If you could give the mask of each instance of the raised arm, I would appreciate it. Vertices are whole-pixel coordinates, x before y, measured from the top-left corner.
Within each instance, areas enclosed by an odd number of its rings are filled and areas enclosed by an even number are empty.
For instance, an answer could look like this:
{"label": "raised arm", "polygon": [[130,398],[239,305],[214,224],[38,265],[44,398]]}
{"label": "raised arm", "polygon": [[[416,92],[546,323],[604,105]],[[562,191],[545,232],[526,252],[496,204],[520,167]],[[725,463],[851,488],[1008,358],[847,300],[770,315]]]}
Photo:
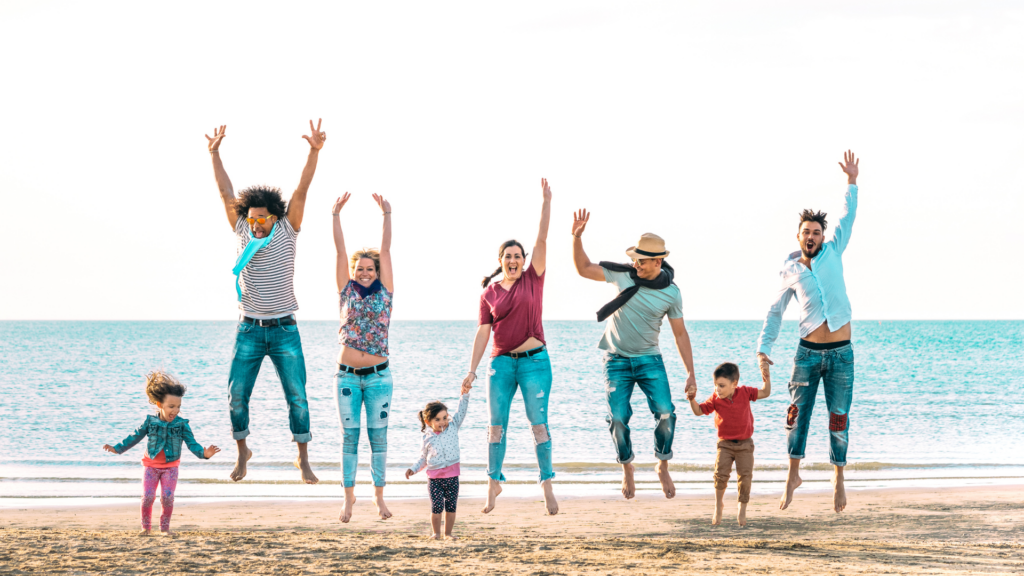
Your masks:
{"label": "raised arm", "polygon": [[208,142],[208,149],[211,155],[215,178],[230,226],[234,230],[238,217],[235,210],[235,203],[236,199],[231,182],[223,165],[219,152],[219,147],[225,135],[226,125],[222,125],[219,129],[215,128],[213,137],[206,135]]}
{"label": "raised arm", "polygon": [[763,359],[759,356],[759,367],[762,377],[763,383],[762,387],[758,390],[758,394],[757,399],[761,399],[769,397],[771,393],[771,386],[769,364],[766,357]]}
{"label": "raised arm", "polygon": [[382,211],[383,219],[383,226],[382,239],[380,249],[380,269],[377,273],[382,284],[389,292],[394,293],[391,250],[392,228],[391,205],[384,197],[377,194],[373,194],[374,199]]}
{"label": "raised arm", "polygon": [[585,278],[597,281],[605,281],[604,269],[600,265],[592,263],[584,250],[581,237],[589,220],[590,215],[585,209],[581,209],[574,214],[574,218],[572,230],[573,239],[573,258],[574,264],[579,275]]}
{"label": "raised arm", "polygon": [[343,207],[351,197],[350,193],[346,192],[342,197],[337,198],[332,208],[333,230],[333,236],[337,254],[336,267],[336,280],[339,293],[344,290],[350,280],[350,273],[348,263],[348,259],[340,219],[340,213]]}
{"label": "raised arm", "polygon": [[693,362],[691,342],[682,317],[677,318],[669,318],[669,322],[672,329],[677,349],[683,362],[688,374],[684,390],[688,393],[692,390],[695,396],[696,392],[696,381]]}
{"label": "raised arm", "polygon": [[318,154],[326,139],[326,133],[319,131],[322,119],[318,119],[318,125],[314,128],[310,119],[311,136],[302,136],[310,145],[310,151],[298,185],[289,202],[287,216],[293,229],[299,231],[302,223],[307,193],[313,179],[317,164]]}
{"label": "raised arm", "polygon": [[538,276],[542,275],[546,268],[546,250],[550,219],[550,206],[552,194],[546,178],[542,178],[541,182],[543,199],[542,209],[537,239],[533,250],[533,254],[531,262],[532,267]]}
{"label": "raised arm", "polygon": [[469,372],[463,382],[463,386],[470,385],[477,379],[476,372],[486,348],[492,324],[480,324],[478,328],[474,341]]}
{"label": "raised arm", "polygon": [[461,428],[462,423],[467,413],[470,397],[468,392],[461,394],[459,399],[459,403],[456,414],[452,417],[452,422],[457,428]]}
{"label": "raised arm", "polygon": [[847,176],[848,186],[844,199],[844,209],[834,233],[832,241],[839,252],[844,252],[852,233],[852,228],[856,215],[858,190],[857,183],[857,177],[859,173],[859,159],[855,157],[854,153],[848,150],[844,155],[844,162],[839,163],[844,172]]}

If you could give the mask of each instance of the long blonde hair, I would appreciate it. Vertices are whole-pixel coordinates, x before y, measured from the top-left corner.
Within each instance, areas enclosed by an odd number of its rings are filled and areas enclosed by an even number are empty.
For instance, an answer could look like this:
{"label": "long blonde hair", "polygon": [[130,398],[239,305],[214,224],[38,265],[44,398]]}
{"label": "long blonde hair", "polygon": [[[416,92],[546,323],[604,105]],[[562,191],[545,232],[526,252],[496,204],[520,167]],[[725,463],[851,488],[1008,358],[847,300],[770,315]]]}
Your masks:
{"label": "long blonde hair", "polygon": [[353,276],[360,260],[364,258],[370,258],[374,263],[378,281],[380,278],[380,253],[378,249],[363,248],[353,253],[350,259],[350,272]]}

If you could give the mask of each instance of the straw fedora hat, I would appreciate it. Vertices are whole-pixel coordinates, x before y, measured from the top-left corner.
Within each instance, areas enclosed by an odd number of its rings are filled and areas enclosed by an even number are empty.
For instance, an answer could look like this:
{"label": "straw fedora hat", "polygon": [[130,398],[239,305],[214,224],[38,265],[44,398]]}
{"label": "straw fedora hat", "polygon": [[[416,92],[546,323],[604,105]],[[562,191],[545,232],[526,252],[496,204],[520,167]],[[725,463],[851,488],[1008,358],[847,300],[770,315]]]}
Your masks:
{"label": "straw fedora hat", "polygon": [[665,243],[662,238],[652,233],[644,233],[636,246],[631,247],[626,250],[626,254],[632,259],[657,258],[664,258],[668,256],[670,252],[665,249]]}

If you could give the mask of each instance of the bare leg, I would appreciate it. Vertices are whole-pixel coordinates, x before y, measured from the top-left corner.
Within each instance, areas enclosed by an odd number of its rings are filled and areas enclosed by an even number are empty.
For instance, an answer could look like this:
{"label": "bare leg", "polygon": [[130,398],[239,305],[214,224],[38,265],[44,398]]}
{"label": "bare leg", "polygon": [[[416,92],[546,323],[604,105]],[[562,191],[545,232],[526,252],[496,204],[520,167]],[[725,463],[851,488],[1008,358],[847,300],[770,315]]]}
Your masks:
{"label": "bare leg", "polygon": [[432,533],[430,537],[432,539],[441,539],[441,535],[442,513],[436,514],[431,514],[431,525]]}
{"label": "bare leg", "polygon": [[245,438],[240,440],[236,440],[238,456],[234,470],[230,475],[231,479],[236,482],[242,480],[247,475],[247,462],[252,456],[252,452],[247,447]]}
{"label": "bare leg", "polygon": [[558,503],[554,495],[551,478],[541,483],[543,489],[546,508],[548,515],[556,515],[559,511]]}
{"label": "bare leg", "polygon": [[738,502],[738,513],[737,517],[738,525],[742,527],[746,527],[746,511],[747,503],[743,502]]}
{"label": "bare leg", "polygon": [[715,510],[712,521],[712,525],[720,525],[724,508],[724,500],[725,488],[718,490],[716,488],[716,499]]}
{"label": "bare leg", "polygon": [[500,484],[497,480],[491,479],[489,477],[488,486],[488,492],[486,506],[482,509],[482,513],[489,513],[495,506],[496,498],[502,491]]}
{"label": "bare leg", "polygon": [[[444,533],[446,538],[454,540],[457,540],[458,538],[452,535],[452,532],[456,517],[456,513],[452,512],[450,513],[446,511],[444,515]],[[438,517],[441,515],[437,515]]]}
{"label": "bare leg", "polygon": [[623,473],[622,488],[622,493],[625,499],[631,499],[635,496],[634,467],[630,462],[626,464],[622,464]]}
{"label": "bare leg", "polygon": [[372,501],[377,508],[379,516],[383,520],[390,518],[392,514],[387,507],[384,501],[383,494],[384,486],[375,487],[375,493],[372,499]]}
{"label": "bare leg", "polygon": [[344,498],[344,505],[341,513],[338,519],[343,523],[347,523],[351,519],[354,503],[356,502],[356,498],[354,495],[354,487],[345,487],[344,490],[345,495]]}
{"label": "bare leg", "polygon": [[667,460],[659,460],[656,469],[664,494],[667,499],[672,499],[675,495],[675,491],[674,484],[669,473],[669,464]]}
{"label": "bare leg", "polygon": [[780,509],[785,510],[792,502],[795,490],[802,484],[802,480],[799,474],[800,459],[791,458],[789,462],[789,472],[787,478],[784,495],[780,499]]}
{"label": "bare leg", "polygon": [[318,479],[314,474],[310,466],[308,456],[306,443],[297,443],[298,451],[298,456],[294,464],[301,472],[302,481],[308,484],[318,484]]}
{"label": "bare leg", "polygon": [[833,480],[834,492],[834,509],[837,513],[841,512],[845,509],[847,502],[844,483],[844,467],[840,466],[835,466],[835,472]]}

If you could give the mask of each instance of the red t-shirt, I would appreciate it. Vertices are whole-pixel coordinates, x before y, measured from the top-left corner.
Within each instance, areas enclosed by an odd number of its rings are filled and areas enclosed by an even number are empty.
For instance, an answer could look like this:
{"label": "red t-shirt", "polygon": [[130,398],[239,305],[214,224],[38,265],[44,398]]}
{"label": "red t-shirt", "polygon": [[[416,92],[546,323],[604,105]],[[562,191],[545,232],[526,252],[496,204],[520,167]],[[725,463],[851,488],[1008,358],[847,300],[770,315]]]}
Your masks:
{"label": "red t-shirt", "polygon": [[490,284],[482,293],[480,301],[479,325],[491,324],[494,335],[492,357],[512,351],[532,337],[544,342],[542,322],[542,308],[544,275],[537,276],[532,263],[508,291],[497,283]]}
{"label": "red t-shirt", "polygon": [[753,415],[749,403],[757,400],[759,390],[753,387],[745,386],[738,386],[730,399],[719,398],[716,392],[706,401],[698,405],[705,416],[715,411],[714,423],[718,430],[718,438],[725,440],[744,440],[752,437],[754,429]]}

